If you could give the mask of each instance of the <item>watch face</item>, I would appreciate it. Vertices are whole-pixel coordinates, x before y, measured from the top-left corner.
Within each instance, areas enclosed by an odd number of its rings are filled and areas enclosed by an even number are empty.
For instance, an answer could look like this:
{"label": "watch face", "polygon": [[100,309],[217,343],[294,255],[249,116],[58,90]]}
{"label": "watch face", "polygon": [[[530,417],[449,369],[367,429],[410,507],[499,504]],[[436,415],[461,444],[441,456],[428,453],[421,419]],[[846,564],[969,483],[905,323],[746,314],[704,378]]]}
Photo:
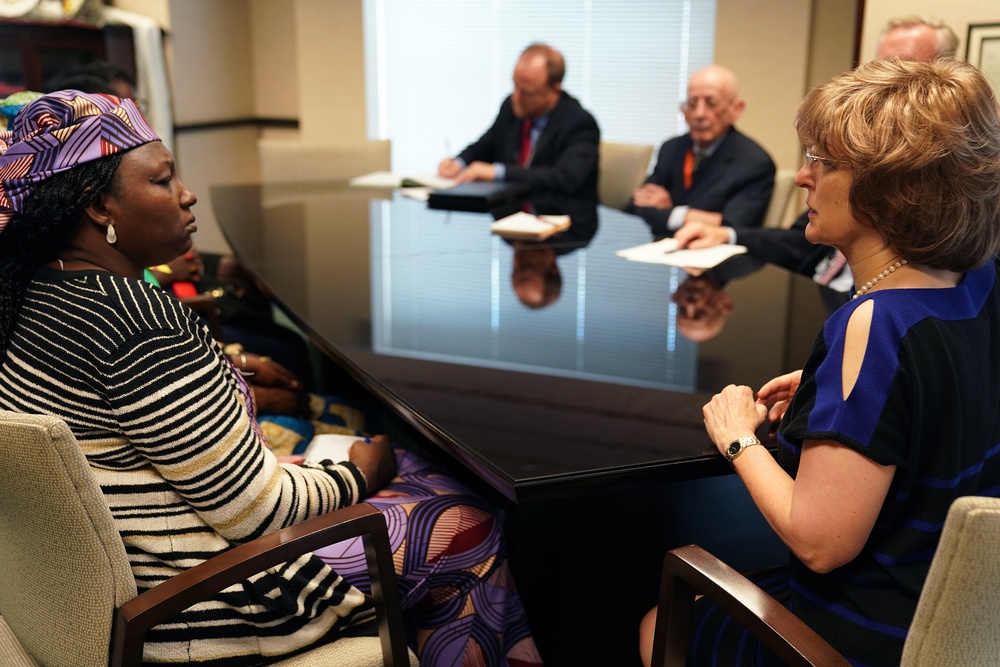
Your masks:
{"label": "watch face", "polygon": [[727,456],[731,457],[735,456],[741,449],[741,443],[738,441],[734,441],[728,446],[727,451]]}

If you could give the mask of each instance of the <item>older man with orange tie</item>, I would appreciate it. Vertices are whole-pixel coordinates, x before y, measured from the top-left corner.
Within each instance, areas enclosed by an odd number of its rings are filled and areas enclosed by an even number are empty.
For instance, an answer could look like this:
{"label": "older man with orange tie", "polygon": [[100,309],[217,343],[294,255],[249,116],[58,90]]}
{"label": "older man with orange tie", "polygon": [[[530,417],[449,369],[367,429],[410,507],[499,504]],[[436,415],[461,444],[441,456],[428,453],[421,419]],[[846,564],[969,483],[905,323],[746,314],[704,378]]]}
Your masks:
{"label": "older man with orange tie", "polygon": [[689,80],[687,99],[680,105],[690,132],[668,141],[660,148],[656,165],[644,184],[635,191],[625,210],[641,216],[650,226],[654,237],[670,236],[685,223],[696,221],[715,226],[723,225],[740,228],[761,226],[773,188],[775,166],[769,155],[752,140],[738,131],[734,125],[743,113],[745,102],[739,95],[737,78],[729,69],[719,65],[710,65],[695,72]]}

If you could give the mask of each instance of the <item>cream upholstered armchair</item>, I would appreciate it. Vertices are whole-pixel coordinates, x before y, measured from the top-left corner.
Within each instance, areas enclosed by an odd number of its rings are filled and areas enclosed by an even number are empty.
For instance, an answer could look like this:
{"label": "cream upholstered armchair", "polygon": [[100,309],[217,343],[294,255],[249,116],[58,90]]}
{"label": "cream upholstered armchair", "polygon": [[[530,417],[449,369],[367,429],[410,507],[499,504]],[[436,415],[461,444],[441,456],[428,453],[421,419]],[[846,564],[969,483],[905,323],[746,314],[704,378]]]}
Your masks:
{"label": "cream upholstered armchair", "polygon": [[794,220],[794,216],[790,221],[788,214],[789,202],[794,199],[796,189],[794,181],[797,171],[788,169],[779,169],[775,176],[772,194],[763,224],[764,227],[775,228],[788,227]]}
{"label": "cream upholstered armchair", "polygon": [[385,519],[373,507],[362,504],[322,515],[231,549],[139,595],[123,545],[101,491],[68,426],[58,418],[0,411],[0,651],[0,663],[5,667],[105,667],[141,665],[144,633],[183,609],[262,570],[334,542],[361,535],[365,545],[379,627],[379,637],[345,638],[275,664],[285,667],[306,667],[331,664],[364,666],[418,664],[406,646]]}
{"label": "cream upholstered armchair", "polygon": [[620,143],[601,142],[599,146],[599,173],[598,194],[600,203],[611,208],[621,208],[629,201],[635,188],[639,186],[646,177],[653,150],[653,145]]}
{"label": "cream upholstered armchair", "polygon": [[[937,667],[944,664],[966,667],[998,665],[1000,651],[1000,498],[964,497],[953,502],[906,640],[901,663],[902,667]],[[665,557],[653,651],[653,666],[685,665],[695,593],[705,594],[743,624],[788,665],[849,665],[848,661],[794,615],[742,575],[695,545],[674,549]]]}

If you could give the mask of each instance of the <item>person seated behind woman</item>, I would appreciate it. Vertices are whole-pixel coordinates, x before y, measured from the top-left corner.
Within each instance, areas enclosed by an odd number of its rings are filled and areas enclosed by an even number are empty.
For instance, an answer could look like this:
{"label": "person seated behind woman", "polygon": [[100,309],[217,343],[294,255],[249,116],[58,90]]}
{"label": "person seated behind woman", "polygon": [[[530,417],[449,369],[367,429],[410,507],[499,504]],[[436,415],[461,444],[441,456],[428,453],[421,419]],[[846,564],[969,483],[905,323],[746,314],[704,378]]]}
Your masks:
{"label": "person seated behind woman", "polygon": [[[902,648],[949,506],[958,496],[1000,494],[1000,421],[1000,345],[1000,278],[996,256],[1000,246],[1000,128],[997,101],[988,82],[974,67],[958,61],[925,63],[884,60],[865,64],[810,92],[799,108],[795,126],[808,155],[795,183],[808,191],[808,240],[840,249],[860,283],[853,299],[828,319],[803,370],[768,381],[755,396],[747,386],[728,386],[703,408],[707,432],[720,452],[753,435],[763,421],[780,419],[777,461],[764,447],[735,445],[731,462],[765,518],[791,551],[786,594],[791,610],[855,664],[899,665]],[[693,664],[754,664],[760,644],[704,599],[705,610],[690,657]],[[655,610],[642,622],[641,647],[648,665]]]}
{"label": "person seated behind woman", "polygon": [[[540,663],[507,567],[499,525],[484,502],[407,451],[393,449],[384,435],[353,444],[347,461],[298,466],[278,463],[256,426],[252,394],[193,311],[142,280],[143,270],[180,256],[191,247],[196,197],[178,179],[173,158],[146,123],[133,102],[105,95],[59,90],[28,104],[15,119],[12,132],[0,136],[0,312],[0,408],[59,416],[69,425],[90,463],[122,536],[139,589],[146,589],[240,543],[328,511],[365,500],[381,510],[389,523],[409,630],[422,664],[505,664],[514,655],[533,665]],[[236,665],[264,664],[355,631],[373,632],[372,608],[358,588],[364,567],[357,553],[330,548],[253,576],[148,633],[144,659],[149,663]]]}
{"label": "person seated behind woman", "polygon": [[147,278],[187,304],[204,317],[216,339],[231,344],[240,344],[236,351],[252,350],[254,354],[265,356],[276,361],[293,373],[307,390],[315,389],[308,348],[302,335],[275,321],[270,300],[258,288],[233,255],[229,254],[201,253],[193,247],[187,253],[171,262],[150,268]]}

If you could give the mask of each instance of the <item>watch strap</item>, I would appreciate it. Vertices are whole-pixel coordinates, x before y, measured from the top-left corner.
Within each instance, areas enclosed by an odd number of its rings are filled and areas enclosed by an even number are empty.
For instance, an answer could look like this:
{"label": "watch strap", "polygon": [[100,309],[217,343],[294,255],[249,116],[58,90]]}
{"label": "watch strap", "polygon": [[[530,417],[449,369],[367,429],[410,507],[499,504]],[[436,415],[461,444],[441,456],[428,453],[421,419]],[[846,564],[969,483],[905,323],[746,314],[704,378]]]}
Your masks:
{"label": "watch strap", "polygon": [[731,442],[727,447],[725,453],[725,457],[732,467],[736,458],[741,455],[746,448],[753,445],[760,445],[761,443],[759,439],[753,436],[745,436]]}

